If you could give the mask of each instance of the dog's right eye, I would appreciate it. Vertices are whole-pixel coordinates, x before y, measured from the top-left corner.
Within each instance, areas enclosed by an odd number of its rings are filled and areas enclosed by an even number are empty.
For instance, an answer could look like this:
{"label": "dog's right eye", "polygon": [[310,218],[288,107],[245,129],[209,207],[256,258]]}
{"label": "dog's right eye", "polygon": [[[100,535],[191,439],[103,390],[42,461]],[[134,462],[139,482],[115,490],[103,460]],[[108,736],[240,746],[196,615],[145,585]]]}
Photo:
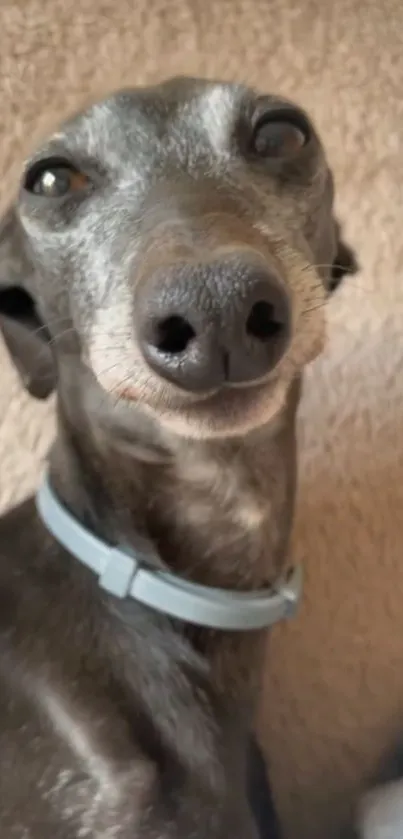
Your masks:
{"label": "dog's right eye", "polygon": [[261,117],[254,129],[251,145],[254,153],[261,157],[268,158],[278,158],[285,159],[293,157],[307,144],[309,137],[308,131],[296,117],[285,112],[286,113],[270,113]]}
{"label": "dog's right eye", "polygon": [[48,160],[37,163],[27,172],[24,182],[24,189],[29,192],[35,195],[47,198],[60,198],[87,189],[90,184],[90,179],[86,174],[77,169],[67,161],[59,160]]}

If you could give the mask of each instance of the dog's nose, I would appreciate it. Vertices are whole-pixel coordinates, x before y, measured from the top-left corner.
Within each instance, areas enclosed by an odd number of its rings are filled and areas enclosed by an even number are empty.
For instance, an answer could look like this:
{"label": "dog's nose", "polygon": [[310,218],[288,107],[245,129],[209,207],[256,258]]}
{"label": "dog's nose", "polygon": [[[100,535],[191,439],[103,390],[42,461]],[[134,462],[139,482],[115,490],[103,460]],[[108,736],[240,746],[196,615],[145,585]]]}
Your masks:
{"label": "dog's nose", "polygon": [[137,333],[143,354],[151,368],[161,377],[190,392],[212,391],[225,383],[236,385],[253,383],[265,377],[277,364],[285,352],[290,338],[291,328],[291,307],[288,292],[273,268],[269,270],[265,265],[245,264],[236,259],[225,262],[202,264],[183,264],[160,269],[144,284],[137,308]]}

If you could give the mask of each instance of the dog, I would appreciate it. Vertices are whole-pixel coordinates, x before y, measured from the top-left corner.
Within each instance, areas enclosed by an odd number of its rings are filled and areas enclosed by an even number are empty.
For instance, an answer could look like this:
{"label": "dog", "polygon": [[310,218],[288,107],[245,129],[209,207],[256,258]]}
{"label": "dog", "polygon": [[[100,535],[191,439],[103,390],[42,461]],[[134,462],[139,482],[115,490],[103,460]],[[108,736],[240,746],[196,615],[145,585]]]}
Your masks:
{"label": "dog", "polygon": [[[30,394],[43,399],[57,392],[57,434],[49,456],[48,486],[67,516],[102,544],[146,553],[157,575],[168,570],[189,584],[244,595],[273,586],[290,565],[289,544],[296,480],[295,420],[303,368],[320,353],[325,338],[325,301],[344,275],[357,269],[353,251],[343,242],[333,208],[333,178],[318,134],[305,111],[281,97],[258,94],[241,85],[180,78],[153,87],[120,91],[72,118],[28,160],[17,199],[3,223],[0,239],[0,323],[5,343]],[[197,625],[108,590],[45,525],[31,497],[0,519],[0,757],[1,777],[0,816],[3,839],[143,839],[253,837],[257,835],[246,792],[246,747],[258,698],[266,635],[263,629],[242,632]]]}

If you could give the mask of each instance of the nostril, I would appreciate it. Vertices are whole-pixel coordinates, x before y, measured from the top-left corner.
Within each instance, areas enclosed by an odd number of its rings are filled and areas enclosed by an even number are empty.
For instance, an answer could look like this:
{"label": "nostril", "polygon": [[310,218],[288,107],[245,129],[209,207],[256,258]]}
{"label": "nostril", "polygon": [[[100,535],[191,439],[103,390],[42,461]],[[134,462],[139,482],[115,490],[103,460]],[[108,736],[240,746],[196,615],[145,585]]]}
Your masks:
{"label": "nostril", "polygon": [[268,341],[279,335],[284,330],[284,323],[281,322],[276,315],[275,307],[272,304],[265,301],[258,301],[253,306],[248,317],[246,324],[246,333],[262,342]]}
{"label": "nostril", "polygon": [[159,351],[173,355],[183,353],[187,348],[190,342],[195,338],[196,334],[192,326],[187,320],[180,316],[171,316],[159,322],[157,326],[155,346]]}

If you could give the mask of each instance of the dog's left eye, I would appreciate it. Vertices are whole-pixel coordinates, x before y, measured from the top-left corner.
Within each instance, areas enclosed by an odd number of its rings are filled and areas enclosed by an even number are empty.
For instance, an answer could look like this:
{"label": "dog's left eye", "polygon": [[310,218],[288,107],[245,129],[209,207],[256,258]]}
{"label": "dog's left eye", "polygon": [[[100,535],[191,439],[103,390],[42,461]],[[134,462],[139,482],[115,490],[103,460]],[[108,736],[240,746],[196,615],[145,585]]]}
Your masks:
{"label": "dog's left eye", "polygon": [[33,166],[28,172],[25,178],[24,187],[29,193],[48,198],[60,198],[72,193],[76,193],[85,189],[90,185],[90,181],[89,177],[66,161],[44,161]]}
{"label": "dog's left eye", "polygon": [[263,116],[259,119],[254,129],[252,139],[252,151],[259,156],[267,158],[285,159],[290,158],[297,154],[307,143],[309,139],[308,130],[302,123],[291,117],[285,114],[271,114]]}

